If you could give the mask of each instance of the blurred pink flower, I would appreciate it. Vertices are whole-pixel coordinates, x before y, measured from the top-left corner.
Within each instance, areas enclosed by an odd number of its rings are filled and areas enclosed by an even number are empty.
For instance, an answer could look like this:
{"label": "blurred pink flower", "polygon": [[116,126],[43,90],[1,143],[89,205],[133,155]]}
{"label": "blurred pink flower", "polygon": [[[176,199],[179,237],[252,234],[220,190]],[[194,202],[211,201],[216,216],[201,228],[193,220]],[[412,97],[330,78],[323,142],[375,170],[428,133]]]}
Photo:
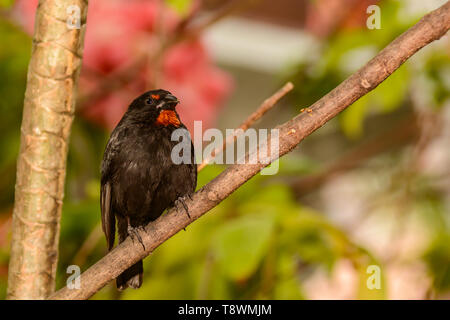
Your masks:
{"label": "blurred pink flower", "polygon": [[[179,19],[176,13],[159,1],[125,0],[98,0],[89,2],[88,15],[88,23],[85,40],[84,58],[79,91],[81,95],[98,92],[98,87],[104,78],[113,79],[117,73],[122,73],[144,57],[150,61],[151,54],[157,50],[160,44],[156,29],[160,22],[166,33],[172,33]],[[192,130],[194,120],[203,120],[203,129],[213,125],[220,107],[232,89],[232,78],[214,65],[200,40],[193,40],[172,46],[161,59],[161,75],[159,81],[160,87],[170,91],[180,99],[181,103],[178,109],[183,122]],[[150,89],[146,85],[153,72],[152,67],[144,65],[127,82],[118,89],[84,105],[80,113],[87,119],[111,129],[115,126],[133,98]],[[38,0],[17,0],[15,7],[15,15],[28,33],[32,34],[34,23],[34,15]],[[162,16],[162,22],[158,21]]]}

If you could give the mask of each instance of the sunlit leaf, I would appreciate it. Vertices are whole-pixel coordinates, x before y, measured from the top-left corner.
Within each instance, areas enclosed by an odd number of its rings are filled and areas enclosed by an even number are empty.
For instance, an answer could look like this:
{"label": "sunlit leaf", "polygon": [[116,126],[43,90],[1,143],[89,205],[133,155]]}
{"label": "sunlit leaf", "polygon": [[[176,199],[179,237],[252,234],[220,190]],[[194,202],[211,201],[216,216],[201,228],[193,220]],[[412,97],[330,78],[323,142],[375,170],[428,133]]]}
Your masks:
{"label": "sunlit leaf", "polygon": [[249,277],[255,272],[266,252],[273,230],[274,225],[272,217],[253,215],[239,218],[230,222],[218,230],[216,238],[213,245],[213,252],[215,253],[217,262],[226,276],[233,280],[238,281],[243,280]]}
{"label": "sunlit leaf", "polygon": [[10,7],[14,4],[15,0],[0,0],[0,8],[8,8]]}
{"label": "sunlit leaf", "polygon": [[190,0],[166,0],[166,3],[172,8],[179,14],[183,16],[187,14],[188,13],[191,6],[192,1]]}
{"label": "sunlit leaf", "polygon": [[450,290],[450,235],[441,235],[436,238],[431,245],[424,256],[426,262],[433,279],[433,286],[438,292],[442,292]]}
{"label": "sunlit leaf", "polygon": [[369,94],[372,99],[372,104],[379,109],[384,112],[389,112],[401,106],[401,103],[405,100],[409,85],[409,74],[408,70],[406,66],[402,66],[396,71],[387,79],[376,88],[376,90]]}
{"label": "sunlit leaf", "polygon": [[363,126],[365,117],[367,112],[369,97],[365,96],[356,102],[344,111],[341,115],[339,119],[341,123],[343,132],[345,133],[347,137],[354,139],[358,138],[362,135],[363,131]]}
{"label": "sunlit leaf", "polygon": [[274,292],[274,299],[287,300],[297,300],[304,299],[304,297],[301,292],[299,284],[296,280],[295,282],[295,277],[291,277],[293,278],[286,279],[278,282],[276,285]]}

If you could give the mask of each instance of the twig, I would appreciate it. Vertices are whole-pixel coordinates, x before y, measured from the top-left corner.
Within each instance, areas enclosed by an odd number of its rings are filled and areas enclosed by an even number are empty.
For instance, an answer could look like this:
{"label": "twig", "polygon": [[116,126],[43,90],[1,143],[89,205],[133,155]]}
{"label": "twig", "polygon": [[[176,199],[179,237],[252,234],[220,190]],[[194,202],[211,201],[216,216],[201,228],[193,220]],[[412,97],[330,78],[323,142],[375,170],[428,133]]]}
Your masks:
{"label": "twig", "polygon": [[206,157],[198,167],[198,171],[200,171],[210,163],[214,158],[218,154],[225,149],[228,144],[234,142],[240,134],[245,131],[250,127],[258,120],[267,112],[275,106],[279,100],[292,90],[295,86],[290,82],[289,82],[280,89],[273,95],[264,101],[257,110],[250,115],[238,128],[234,130],[233,134],[228,136],[222,146],[217,147],[211,154],[207,159]]}
{"label": "twig", "polygon": [[188,41],[193,39],[197,37],[204,31],[211,26],[231,15],[239,12],[247,8],[260,0],[234,0],[224,5],[219,9],[209,16],[202,21],[197,23],[195,17],[191,17],[185,21],[182,21],[180,24],[179,32],[175,33],[173,37],[168,38],[166,42],[161,46],[160,51],[165,51],[169,47],[177,43],[184,41]]}
{"label": "twig", "polygon": [[91,231],[86,239],[76,254],[73,260],[73,264],[80,266],[84,265],[88,256],[92,252],[99,242],[103,235],[102,229],[100,223],[98,223]]}
{"label": "twig", "polygon": [[[443,6],[427,15],[414,26],[396,39],[358,71],[325,96],[310,107],[311,112],[300,114],[291,120],[277,127],[279,131],[279,157],[293,150],[301,141],[360,98],[374,89],[405,62],[412,55],[431,42],[442,37],[450,29],[450,1]],[[87,299],[133,264],[147,256],[168,239],[213,208],[261,170],[269,164],[258,163],[241,165],[237,164],[230,166],[218,176],[194,194],[191,200],[186,200],[191,219],[186,215],[183,209],[173,208],[169,212],[146,226],[144,230],[138,232],[145,246],[143,251],[141,244],[128,238],[81,275],[80,281],[81,285],[79,289],[73,289],[63,288],[50,297],[50,299]]]}

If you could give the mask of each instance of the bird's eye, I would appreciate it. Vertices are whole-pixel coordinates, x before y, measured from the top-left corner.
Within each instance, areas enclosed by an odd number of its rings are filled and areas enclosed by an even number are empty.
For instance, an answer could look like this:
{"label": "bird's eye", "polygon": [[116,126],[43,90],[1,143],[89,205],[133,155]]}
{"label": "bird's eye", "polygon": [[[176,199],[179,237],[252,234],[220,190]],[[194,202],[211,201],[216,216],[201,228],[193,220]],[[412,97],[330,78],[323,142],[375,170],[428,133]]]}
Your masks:
{"label": "bird's eye", "polygon": [[153,103],[153,99],[151,98],[147,98],[145,101],[145,102],[147,105],[151,105]]}

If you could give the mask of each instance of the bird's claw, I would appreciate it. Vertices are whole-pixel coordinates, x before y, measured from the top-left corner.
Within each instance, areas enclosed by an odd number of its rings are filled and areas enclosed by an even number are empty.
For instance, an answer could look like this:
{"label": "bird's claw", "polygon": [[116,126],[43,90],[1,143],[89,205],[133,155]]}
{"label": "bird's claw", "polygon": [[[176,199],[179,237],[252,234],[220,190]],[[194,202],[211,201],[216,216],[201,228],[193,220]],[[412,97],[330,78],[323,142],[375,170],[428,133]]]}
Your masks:
{"label": "bird's claw", "polygon": [[186,201],[186,197],[188,197],[192,200],[191,196],[189,195],[180,197],[176,200],[175,199],[175,203],[174,203],[176,207],[179,207],[180,203],[182,205],[186,213],[190,220],[191,218],[188,208],[185,201]]}
{"label": "bird's claw", "polygon": [[145,246],[141,237],[139,234],[138,230],[144,230],[143,226],[135,227],[131,227],[133,226],[128,225],[128,230],[127,230],[129,235],[133,242],[135,241],[135,237],[137,239],[142,246],[145,252]]}

